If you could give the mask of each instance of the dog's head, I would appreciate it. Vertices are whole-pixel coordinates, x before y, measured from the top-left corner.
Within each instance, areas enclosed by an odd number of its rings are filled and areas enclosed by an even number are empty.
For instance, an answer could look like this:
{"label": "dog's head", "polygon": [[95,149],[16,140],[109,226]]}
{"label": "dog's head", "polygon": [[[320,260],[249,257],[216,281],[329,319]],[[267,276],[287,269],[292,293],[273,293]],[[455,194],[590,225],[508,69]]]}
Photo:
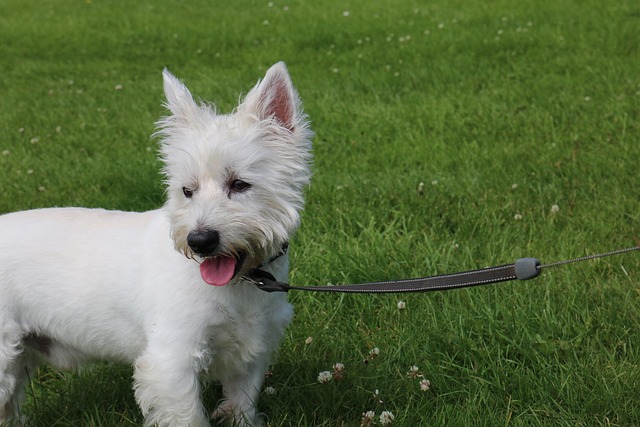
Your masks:
{"label": "dog's head", "polygon": [[171,233],[176,249],[199,262],[203,280],[214,285],[223,285],[233,281],[278,252],[298,226],[303,205],[303,190],[310,178],[311,144],[312,132],[285,65],[278,62],[268,70],[263,80],[257,83],[232,114],[218,114],[214,106],[196,102],[187,88],[165,69],[163,74],[166,105],[171,114],[159,121],[157,135],[161,138],[160,152],[166,178],[168,198],[165,206],[171,222]]}

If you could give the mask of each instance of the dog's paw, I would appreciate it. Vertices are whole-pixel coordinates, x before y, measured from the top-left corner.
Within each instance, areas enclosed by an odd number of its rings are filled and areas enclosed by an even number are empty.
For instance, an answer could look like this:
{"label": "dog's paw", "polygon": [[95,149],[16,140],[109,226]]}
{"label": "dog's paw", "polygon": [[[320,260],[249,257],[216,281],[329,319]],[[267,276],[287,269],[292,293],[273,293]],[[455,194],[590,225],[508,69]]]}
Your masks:
{"label": "dog's paw", "polygon": [[223,401],[210,415],[211,419],[222,421],[228,420],[233,417],[234,412],[231,404],[227,401]]}
{"label": "dog's paw", "polygon": [[259,414],[250,419],[242,414],[237,414],[232,404],[227,401],[224,401],[210,414],[210,418],[217,421],[219,425],[238,427],[263,427],[267,426],[266,418],[263,414]]}

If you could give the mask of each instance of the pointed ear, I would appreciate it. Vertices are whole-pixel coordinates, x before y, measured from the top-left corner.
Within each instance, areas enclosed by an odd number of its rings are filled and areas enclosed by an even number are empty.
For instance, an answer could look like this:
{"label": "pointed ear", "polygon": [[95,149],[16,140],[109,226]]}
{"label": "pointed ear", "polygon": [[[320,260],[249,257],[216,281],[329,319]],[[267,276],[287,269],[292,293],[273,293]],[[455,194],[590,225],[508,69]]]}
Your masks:
{"label": "pointed ear", "polygon": [[279,61],[268,70],[263,80],[256,85],[247,95],[243,104],[241,107],[246,111],[255,114],[261,120],[273,119],[281,126],[293,132],[296,126],[297,117],[300,111],[300,101],[297,93],[294,88],[285,64]]}
{"label": "pointed ear", "polygon": [[198,107],[191,94],[184,84],[174,76],[165,68],[163,71],[163,77],[164,89],[166,100],[166,107],[177,117],[191,117],[193,112]]}

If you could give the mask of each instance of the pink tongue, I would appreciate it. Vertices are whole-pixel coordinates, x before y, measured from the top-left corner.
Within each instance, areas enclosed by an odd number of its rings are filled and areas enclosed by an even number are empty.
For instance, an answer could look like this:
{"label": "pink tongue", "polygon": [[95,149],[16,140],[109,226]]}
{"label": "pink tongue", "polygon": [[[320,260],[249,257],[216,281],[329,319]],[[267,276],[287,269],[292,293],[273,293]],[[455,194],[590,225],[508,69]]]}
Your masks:
{"label": "pink tongue", "polygon": [[220,256],[218,257],[205,259],[200,265],[200,271],[202,278],[206,283],[216,286],[225,286],[233,277],[236,265],[236,258]]}

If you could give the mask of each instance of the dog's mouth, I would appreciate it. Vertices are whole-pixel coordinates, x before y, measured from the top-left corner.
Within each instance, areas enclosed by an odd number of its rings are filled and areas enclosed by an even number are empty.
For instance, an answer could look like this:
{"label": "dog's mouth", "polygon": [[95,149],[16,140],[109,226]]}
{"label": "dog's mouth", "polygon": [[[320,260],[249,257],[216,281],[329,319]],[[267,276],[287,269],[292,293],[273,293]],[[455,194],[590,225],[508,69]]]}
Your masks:
{"label": "dog's mouth", "polygon": [[200,271],[202,278],[207,284],[215,286],[226,286],[240,271],[246,258],[246,253],[242,252],[237,257],[224,255],[214,256],[205,258],[200,265]]}

